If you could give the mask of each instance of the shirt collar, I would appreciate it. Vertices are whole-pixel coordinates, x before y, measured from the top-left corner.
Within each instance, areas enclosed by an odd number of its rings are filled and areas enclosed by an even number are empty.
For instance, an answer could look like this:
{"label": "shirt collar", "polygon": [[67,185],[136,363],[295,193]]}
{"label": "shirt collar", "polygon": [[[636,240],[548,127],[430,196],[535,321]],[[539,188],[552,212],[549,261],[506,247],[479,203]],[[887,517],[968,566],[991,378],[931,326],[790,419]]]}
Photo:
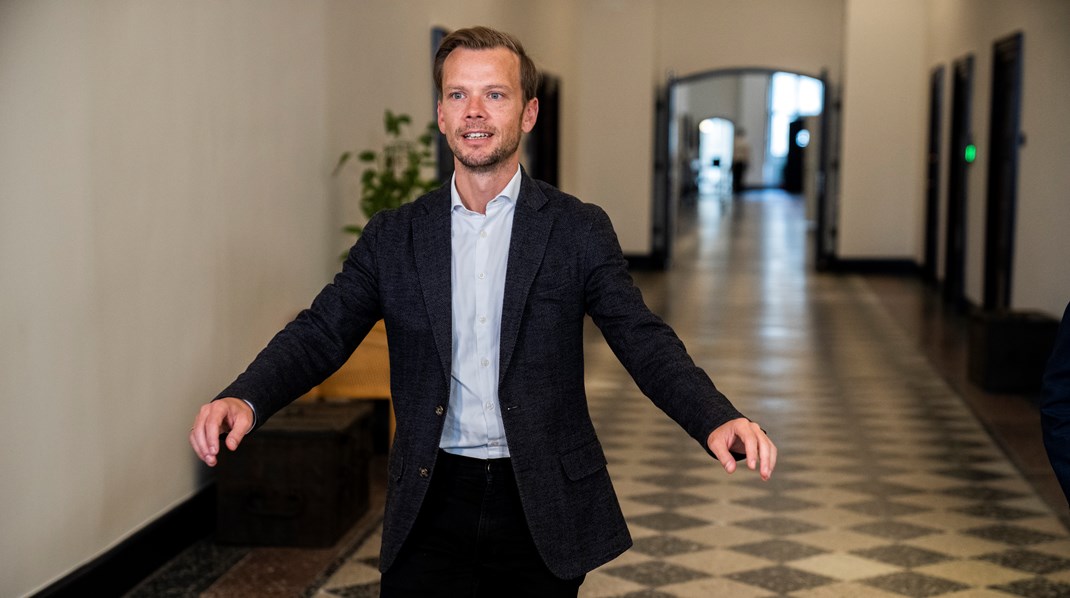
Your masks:
{"label": "shirt collar", "polygon": [[[516,173],[514,175],[506,185],[497,195],[494,199],[503,198],[514,203],[517,201],[521,184],[521,168],[518,164]],[[462,202],[456,187],[456,171],[451,178],[451,209],[456,210],[457,208],[466,209]]]}

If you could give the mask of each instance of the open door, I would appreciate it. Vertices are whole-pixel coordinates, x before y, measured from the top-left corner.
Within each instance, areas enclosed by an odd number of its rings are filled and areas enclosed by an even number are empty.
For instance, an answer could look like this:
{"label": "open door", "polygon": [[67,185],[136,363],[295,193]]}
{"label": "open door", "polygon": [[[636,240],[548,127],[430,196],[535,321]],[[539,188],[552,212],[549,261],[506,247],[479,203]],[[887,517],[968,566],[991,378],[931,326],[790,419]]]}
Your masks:
{"label": "open door", "polygon": [[651,266],[657,269],[667,268],[671,258],[672,230],[675,225],[675,211],[672,200],[671,184],[669,134],[671,112],[670,107],[671,96],[674,83],[671,79],[667,84],[656,90],[655,107],[654,157],[653,190]]}
{"label": "open door", "polygon": [[949,166],[947,225],[943,296],[945,301],[959,309],[965,308],[965,265],[968,167],[973,158],[966,150],[973,147],[970,123],[971,114],[974,58],[970,54],[954,62],[953,68],[951,130]]}
{"label": "open door", "polygon": [[560,90],[561,82],[559,77],[543,72],[536,95],[539,100],[538,118],[532,131],[526,136],[527,150],[527,159],[526,166],[531,177],[559,187],[560,139]]}
{"label": "open door", "polygon": [[1016,214],[1016,202],[1022,72],[1022,33],[995,42],[993,62],[992,98],[989,147],[990,155],[988,164],[983,308],[987,311],[1010,309]]}
{"label": "open door", "polygon": [[838,115],[838,105],[833,101],[834,91],[830,85],[827,71],[823,70],[820,78],[824,91],[820,121],[819,153],[816,177],[816,224],[815,245],[815,266],[818,271],[824,271],[831,268],[836,258],[836,235],[838,172],[838,145],[839,137],[835,119]]}
{"label": "open door", "polygon": [[945,73],[945,67],[942,65],[933,69],[930,76],[930,98],[928,132],[925,216],[924,255],[922,267],[922,277],[927,282],[934,283],[937,279],[939,220],[939,196],[941,128],[943,108],[943,93]]}

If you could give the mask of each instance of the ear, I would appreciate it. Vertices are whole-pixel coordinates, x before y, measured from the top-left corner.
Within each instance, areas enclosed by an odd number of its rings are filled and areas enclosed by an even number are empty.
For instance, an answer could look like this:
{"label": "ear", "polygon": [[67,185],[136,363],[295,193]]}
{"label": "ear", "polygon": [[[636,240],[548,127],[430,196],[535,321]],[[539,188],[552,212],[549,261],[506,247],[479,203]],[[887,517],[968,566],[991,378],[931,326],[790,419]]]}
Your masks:
{"label": "ear", "polygon": [[438,128],[443,135],[447,134],[444,119],[441,100],[438,100],[436,104],[437,118]]}
{"label": "ear", "polygon": [[524,133],[529,133],[535,125],[537,118],[539,105],[538,104],[538,98],[532,98],[525,107],[522,117],[522,129]]}

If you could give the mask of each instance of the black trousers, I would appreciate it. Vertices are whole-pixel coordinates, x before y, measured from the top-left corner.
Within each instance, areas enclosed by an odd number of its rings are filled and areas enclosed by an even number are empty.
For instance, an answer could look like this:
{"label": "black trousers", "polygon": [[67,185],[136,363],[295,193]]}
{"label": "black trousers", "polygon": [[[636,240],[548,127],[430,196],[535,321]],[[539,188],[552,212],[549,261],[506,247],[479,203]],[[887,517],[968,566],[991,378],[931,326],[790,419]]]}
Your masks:
{"label": "black trousers", "polygon": [[381,579],[381,598],[438,597],[529,596],[543,598],[563,597],[575,598],[583,578],[562,581],[549,571],[538,554],[524,518],[511,465],[509,459],[478,460],[440,452],[427,495],[417,520],[396,561]]}

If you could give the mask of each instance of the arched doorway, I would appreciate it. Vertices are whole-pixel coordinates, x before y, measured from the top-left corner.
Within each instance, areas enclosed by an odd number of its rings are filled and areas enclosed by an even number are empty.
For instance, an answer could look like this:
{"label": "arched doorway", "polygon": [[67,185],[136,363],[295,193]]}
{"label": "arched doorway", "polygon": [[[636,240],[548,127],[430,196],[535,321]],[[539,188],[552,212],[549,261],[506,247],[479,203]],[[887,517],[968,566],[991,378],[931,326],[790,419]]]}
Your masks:
{"label": "arched doorway", "polygon": [[660,90],[657,103],[655,198],[653,221],[653,260],[664,267],[670,262],[679,208],[693,194],[698,193],[701,173],[706,170],[700,146],[700,123],[714,117],[731,122],[736,131],[742,131],[750,159],[741,188],[785,188],[786,183],[806,198],[808,218],[814,223],[817,267],[821,268],[834,255],[835,233],[835,208],[829,183],[834,171],[829,168],[835,147],[830,110],[832,103],[826,73],[815,75],[770,68],[716,69],[672,79]]}

